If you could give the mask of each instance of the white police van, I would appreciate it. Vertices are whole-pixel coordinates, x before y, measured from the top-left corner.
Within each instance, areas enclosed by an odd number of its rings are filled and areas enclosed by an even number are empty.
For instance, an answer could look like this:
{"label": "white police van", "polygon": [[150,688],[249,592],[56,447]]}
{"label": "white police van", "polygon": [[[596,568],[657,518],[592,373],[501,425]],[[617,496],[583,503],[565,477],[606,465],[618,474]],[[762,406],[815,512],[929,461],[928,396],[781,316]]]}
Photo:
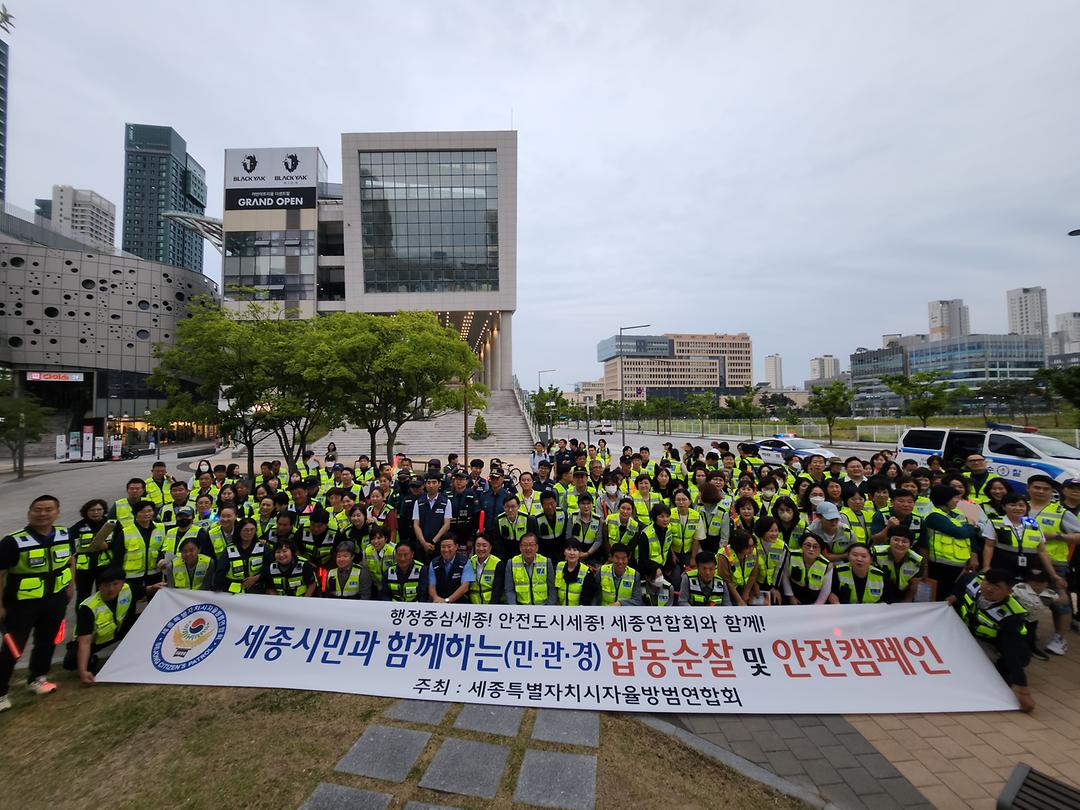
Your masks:
{"label": "white police van", "polygon": [[1080,450],[1058,439],[1019,429],[1003,429],[1010,426],[996,426],[992,424],[988,429],[950,428],[910,428],[903,433],[898,443],[896,461],[900,463],[909,458],[924,466],[931,455],[941,456],[945,468],[962,468],[968,456],[976,451],[987,459],[989,470],[1006,479],[1020,492],[1026,491],[1027,478],[1039,473],[1045,474],[1059,482],[1071,477],[1080,477]]}

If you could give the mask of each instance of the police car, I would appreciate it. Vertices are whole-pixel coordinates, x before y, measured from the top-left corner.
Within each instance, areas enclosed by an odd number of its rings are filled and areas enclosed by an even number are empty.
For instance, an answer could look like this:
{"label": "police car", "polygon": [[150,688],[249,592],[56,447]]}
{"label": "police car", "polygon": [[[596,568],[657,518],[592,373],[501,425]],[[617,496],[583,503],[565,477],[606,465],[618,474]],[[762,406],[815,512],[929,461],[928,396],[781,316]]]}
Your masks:
{"label": "police car", "polygon": [[1036,429],[993,423],[988,423],[987,429],[947,428],[910,428],[903,433],[897,447],[897,463],[911,458],[923,467],[931,455],[941,456],[944,468],[962,468],[968,456],[978,452],[988,460],[988,470],[1008,480],[1016,490],[1025,493],[1027,478],[1038,473],[1045,474],[1059,482],[1069,478],[1080,477],[1080,449],[1052,437],[1038,434]]}
{"label": "police car", "polygon": [[774,465],[780,465],[784,463],[784,455],[790,452],[801,458],[805,458],[811,455],[820,455],[827,460],[834,457],[838,457],[836,453],[821,446],[814,442],[807,439],[795,437],[794,434],[775,434],[772,438],[766,439],[757,443],[760,458],[767,464]]}

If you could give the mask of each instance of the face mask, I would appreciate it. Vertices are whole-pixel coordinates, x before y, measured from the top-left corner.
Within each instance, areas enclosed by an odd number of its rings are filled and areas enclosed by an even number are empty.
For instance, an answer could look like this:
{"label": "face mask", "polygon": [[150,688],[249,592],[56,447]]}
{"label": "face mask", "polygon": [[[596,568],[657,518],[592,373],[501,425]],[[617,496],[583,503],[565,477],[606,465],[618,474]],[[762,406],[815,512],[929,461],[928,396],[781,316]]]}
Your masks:
{"label": "face mask", "polygon": [[815,507],[820,505],[825,502],[825,498],[822,496],[814,496],[809,499],[810,503]]}
{"label": "face mask", "polygon": [[800,462],[796,460],[792,460],[790,464],[790,468],[795,470],[800,469],[802,465],[801,464]]}
{"label": "face mask", "polygon": [[178,517],[176,522],[178,526],[185,527],[191,525],[192,521],[191,517],[186,516],[182,517]]}
{"label": "face mask", "polygon": [[615,495],[618,491],[618,487],[614,485],[606,485],[605,488],[605,492],[609,495]]}
{"label": "face mask", "polygon": [[761,491],[761,495],[764,500],[771,500],[775,495],[775,491],[770,489],[766,489]]}
{"label": "face mask", "polygon": [[664,582],[664,578],[663,578],[662,574],[657,576],[657,578],[653,580],[651,584],[655,587],[658,588],[662,587]]}

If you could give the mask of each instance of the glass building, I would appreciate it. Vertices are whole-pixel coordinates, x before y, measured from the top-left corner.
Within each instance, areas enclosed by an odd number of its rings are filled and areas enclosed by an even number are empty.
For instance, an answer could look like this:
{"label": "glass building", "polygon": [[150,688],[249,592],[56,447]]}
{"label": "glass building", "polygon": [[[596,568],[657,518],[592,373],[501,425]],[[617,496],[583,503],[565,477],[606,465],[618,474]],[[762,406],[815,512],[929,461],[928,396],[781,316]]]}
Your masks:
{"label": "glass building", "polygon": [[498,159],[496,149],[467,151],[372,151],[359,153],[365,293],[499,291]]}
{"label": "glass building", "polygon": [[185,140],[172,128],[163,126],[125,124],[125,172],[122,241],[122,250],[144,259],[202,272],[203,264],[203,238],[197,233],[161,217],[164,211],[179,211],[200,215],[205,212],[206,196],[205,169],[187,152]]}

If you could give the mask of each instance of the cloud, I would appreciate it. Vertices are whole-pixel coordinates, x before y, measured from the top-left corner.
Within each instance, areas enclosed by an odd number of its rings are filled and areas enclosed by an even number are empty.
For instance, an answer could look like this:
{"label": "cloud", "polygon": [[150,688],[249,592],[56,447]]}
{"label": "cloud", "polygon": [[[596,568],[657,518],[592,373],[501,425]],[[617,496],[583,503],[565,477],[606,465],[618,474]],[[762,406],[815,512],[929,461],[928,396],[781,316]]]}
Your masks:
{"label": "cloud", "polygon": [[57,182],[92,188],[121,203],[123,122],[172,124],[208,171],[211,213],[220,212],[222,151],[229,146],[319,145],[338,180],[341,131],[509,128],[519,128],[519,301],[514,330],[515,370],[528,381],[539,367],[558,366],[560,383],[599,377],[594,344],[626,323],[652,322],[654,331],[749,331],[759,372],[768,353],[783,355],[786,382],[802,382],[810,356],[876,345],[885,331],[926,331],[926,301],[962,296],[971,307],[973,328],[1004,330],[1006,288],[1039,284],[1048,287],[1051,313],[1080,309],[1080,242],[1063,234],[1080,223],[1080,176],[1075,147],[1080,125],[1080,58],[1074,45],[1080,6],[1059,2],[875,2],[473,3],[192,3],[182,7],[112,2],[34,4],[22,10],[10,42],[9,199],[25,208]]}

